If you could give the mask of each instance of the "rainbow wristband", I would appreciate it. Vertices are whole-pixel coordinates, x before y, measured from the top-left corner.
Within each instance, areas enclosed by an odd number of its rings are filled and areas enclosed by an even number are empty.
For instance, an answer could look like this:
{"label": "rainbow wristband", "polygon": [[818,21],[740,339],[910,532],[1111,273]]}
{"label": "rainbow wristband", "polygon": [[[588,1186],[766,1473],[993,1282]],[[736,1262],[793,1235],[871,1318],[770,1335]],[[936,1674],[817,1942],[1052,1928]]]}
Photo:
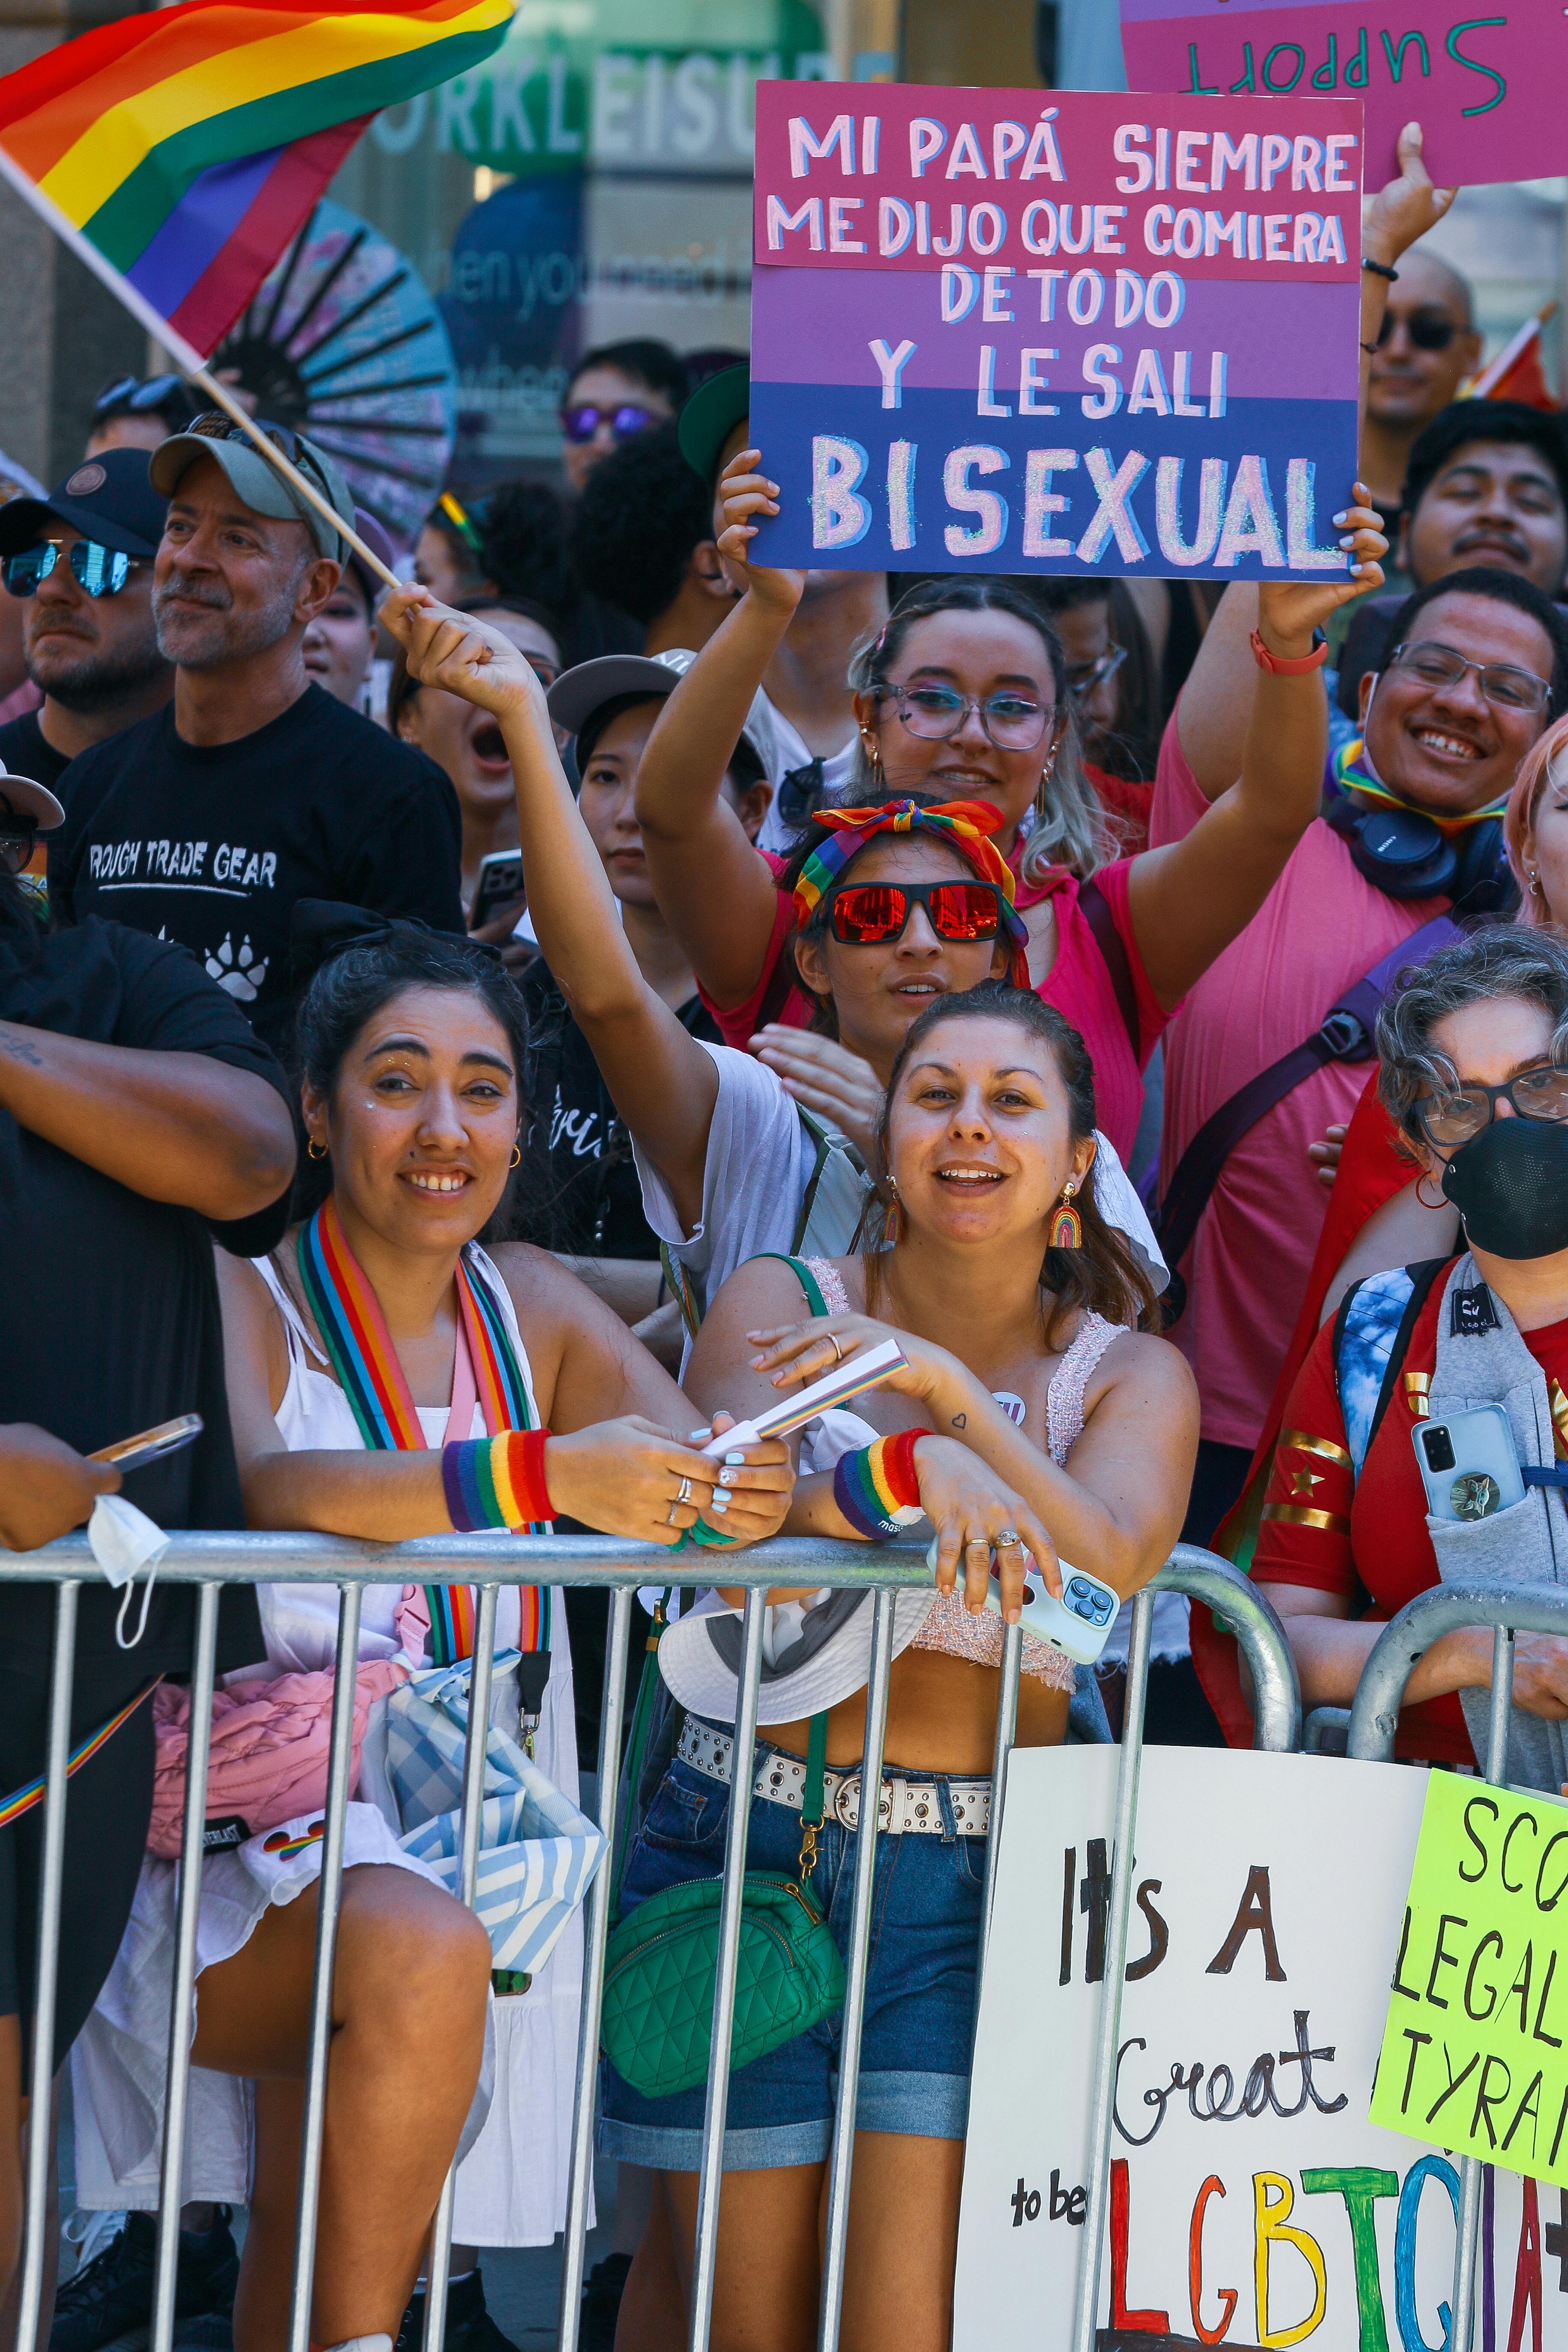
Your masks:
{"label": "rainbow wristband", "polygon": [[451,1442],[443,1446],[441,1460],[444,1494],[454,1531],[464,1533],[498,1528],[524,1529],[555,1517],[545,1482],[542,1450],[551,1433],[548,1430],[502,1432],[492,1438]]}
{"label": "rainbow wristband", "polygon": [[922,1516],[913,1451],[920,1438],[934,1433],[923,1429],[900,1432],[890,1437],[879,1438],[871,1446],[841,1457],[834,1471],[834,1496],[841,1514],[857,1533],[870,1540],[889,1540]]}

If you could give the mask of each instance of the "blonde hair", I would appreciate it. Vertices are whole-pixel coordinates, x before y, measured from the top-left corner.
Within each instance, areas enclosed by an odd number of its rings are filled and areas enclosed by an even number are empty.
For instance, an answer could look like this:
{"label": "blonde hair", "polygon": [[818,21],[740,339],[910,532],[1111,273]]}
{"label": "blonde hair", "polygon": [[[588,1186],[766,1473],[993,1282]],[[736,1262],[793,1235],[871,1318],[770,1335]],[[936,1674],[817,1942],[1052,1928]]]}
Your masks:
{"label": "blonde hair", "polygon": [[1531,887],[1525,864],[1525,841],[1535,827],[1540,803],[1547,786],[1554,781],[1552,772],[1558,752],[1568,750],[1568,717],[1558,719],[1536,741],[1521,764],[1504,813],[1504,840],[1509,862],[1522,896],[1516,923],[1526,928],[1550,925],[1553,920],[1543,896]]}

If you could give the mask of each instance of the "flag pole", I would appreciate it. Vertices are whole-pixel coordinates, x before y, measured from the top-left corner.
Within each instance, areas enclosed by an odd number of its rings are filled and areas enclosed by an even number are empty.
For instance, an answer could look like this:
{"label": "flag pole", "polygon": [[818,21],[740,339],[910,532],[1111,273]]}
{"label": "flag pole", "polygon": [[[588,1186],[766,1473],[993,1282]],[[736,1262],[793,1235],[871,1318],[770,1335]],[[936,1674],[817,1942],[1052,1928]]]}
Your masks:
{"label": "flag pole", "polygon": [[174,361],[180,371],[236,423],[271,466],[331,526],[391,590],[406,585],[337,513],[329,501],[269,439],[230,391],[210,374],[201,356],[77,228],[54,201],[13,160],[0,143],[0,176],[120,301]]}

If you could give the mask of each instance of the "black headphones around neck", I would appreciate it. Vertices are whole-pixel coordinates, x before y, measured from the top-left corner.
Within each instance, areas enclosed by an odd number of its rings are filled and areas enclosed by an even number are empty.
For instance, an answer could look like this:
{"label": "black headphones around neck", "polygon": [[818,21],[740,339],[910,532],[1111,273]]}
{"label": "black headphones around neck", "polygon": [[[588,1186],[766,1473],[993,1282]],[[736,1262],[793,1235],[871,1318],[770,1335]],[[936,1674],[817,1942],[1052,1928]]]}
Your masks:
{"label": "black headphones around neck", "polygon": [[1363,802],[1348,794],[1331,800],[1324,813],[1329,825],[1347,841],[1357,870],[1378,889],[1397,901],[1439,896],[1449,898],[1456,912],[1477,914],[1508,913],[1518,904],[1518,888],[1504,851],[1501,817],[1492,816],[1467,827],[1450,838],[1429,816],[1404,806]]}

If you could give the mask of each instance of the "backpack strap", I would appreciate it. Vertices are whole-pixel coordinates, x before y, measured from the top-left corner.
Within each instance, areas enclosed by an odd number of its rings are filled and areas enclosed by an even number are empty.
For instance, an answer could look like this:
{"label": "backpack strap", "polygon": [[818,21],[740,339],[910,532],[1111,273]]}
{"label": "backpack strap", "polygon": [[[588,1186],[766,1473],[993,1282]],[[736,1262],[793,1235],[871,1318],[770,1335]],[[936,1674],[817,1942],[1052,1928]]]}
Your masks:
{"label": "backpack strap", "polygon": [[774,1252],[758,1253],[759,1258],[770,1258],[787,1265],[795,1274],[805,1294],[812,1318],[826,1317],[830,1312],[817,1280],[805,1261],[795,1255]]}
{"label": "backpack strap", "polygon": [[1331,1007],[1317,1031],[1230,1096],[1201,1127],[1183,1154],[1153,1218],[1154,1232],[1166,1262],[1173,1270],[1185,1255],[1229,1155],[1247,1133],[1304,1080],[1333,1060],[1355,1064],[1373,1058],[1374,1024],[1383,1001],[1398,972],[1425,960],[1462,934],[1448,916],[1440,916],[1425,925],[1384,956]]}
{"label": "backpack strap", "polygon": [[803,1246],[819,1186],[832,1153],[832,1139],[826,1127],[797,1105],[797,1113],[804,1129],[814,1143],[816,1155],[813,1169],[805,1189],[791,1244],[791,1252],[798,1252]]}
{"label": "backpack strap", "polygon": [[1334,1373],[1354,1476],[1359,1479],[1408,1353],[1415,1328],[1434,1283],[1450,1261],[1439,1259],[1377,1273],[1352,1286],[1342,1301],[1334,1320],[1331,1351]]}
{"label": "backpack strap", "polygon": [[1135,983],[1125,943],[1116,925],[1109,901],[1092,878],[1080,886],[1077,901],[1105,963],[1135,1062],[1139,1059],[1142,1035]]}

